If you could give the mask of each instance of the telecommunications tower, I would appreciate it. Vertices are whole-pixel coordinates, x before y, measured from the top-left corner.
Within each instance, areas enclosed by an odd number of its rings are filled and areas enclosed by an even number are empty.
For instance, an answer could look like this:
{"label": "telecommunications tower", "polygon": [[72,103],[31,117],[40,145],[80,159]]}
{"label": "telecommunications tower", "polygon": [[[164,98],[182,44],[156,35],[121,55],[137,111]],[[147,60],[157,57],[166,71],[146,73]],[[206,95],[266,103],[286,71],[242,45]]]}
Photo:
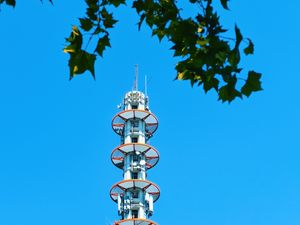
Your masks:
{"label": "telecommunications tower", "polygon": [[117,167],[123,170],[123,180],[117,183],[111,188],[110,195],[113,201],[117,202],[120,220],[115,222],[114,225],[158,225],[149,219],[153,213],[153,203],[160,197],[160,191],[158,186],[147,179],[147,171],[156,165],[159,159],[159,155],[158,151],[147,143],[158,127],[158,121],[155,115],[150,112],[148,104],[148,97],[144,93],[137,90],[137,79],[133,90],[126,93],[122,105],[123,111],[119,112],[112,120],[112,128],[121,138],[121,145],[113,150],[111,156],[112,163]]}

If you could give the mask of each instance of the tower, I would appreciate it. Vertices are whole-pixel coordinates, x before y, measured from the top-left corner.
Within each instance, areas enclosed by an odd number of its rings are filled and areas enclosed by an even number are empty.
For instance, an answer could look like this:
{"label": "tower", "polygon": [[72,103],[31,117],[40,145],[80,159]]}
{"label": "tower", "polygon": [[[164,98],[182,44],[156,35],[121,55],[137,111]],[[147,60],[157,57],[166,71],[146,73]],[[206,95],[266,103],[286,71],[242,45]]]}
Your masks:
{"label": "tower", "polygon": [[117,167],[123,170],[123,180],[112,186],[110,193],[112,200],[116,202],[118,206],[118,213],[121,219],[113,224],[118,225],[158,225],[149,219],[153,213],[153,203],[160,197],[160,191],[157,185],[147,179],[147,171],[155,166],[159,159],[159,153],[155,148],[147,144],[149,140],[158,127],[158,121],[155,115],[150,112],[148,104],[148,98],[144,93],[134,90],[126,93],[123,102],[123,111],[119,112],[112,120],[112,128],[121,138],[121,144],[112,151],[111,158],[113,164]]}

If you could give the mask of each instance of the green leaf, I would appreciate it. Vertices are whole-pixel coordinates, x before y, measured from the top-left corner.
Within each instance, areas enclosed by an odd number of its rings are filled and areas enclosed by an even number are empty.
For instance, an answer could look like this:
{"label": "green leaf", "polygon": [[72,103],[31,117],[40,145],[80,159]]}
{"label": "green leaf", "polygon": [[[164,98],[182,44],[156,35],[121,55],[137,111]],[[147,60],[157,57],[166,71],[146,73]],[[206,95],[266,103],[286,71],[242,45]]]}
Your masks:
{"label": "green leaf", "polygon": [[104,21],[103,22],[104,27],[107,28],[112,28],[113,26],[117,21],[118,20],[114,20],[113,17],[112,13],[108,13],[108,12],[105,7],[100,11],[102,12],[100,12],[102,17]]}
{"label": "green leaf", "polygon": [[93,21],[88,18],[79,18],[81,26],[80,26],[83,30],[88,31],[90,31],[92,28],[94,24],[93,25]]}
{"label": "green leaf", "polygon": [[94,78],[95,78],[94,64],[96,59],[96,55],[95,54],[91,54],[81,49],[82,43],[82,35],[79,29],[75,26],[73,26],[72,29],[70,36],[66,39],[70,44],[64,48],[64,52],[68,53],[70,55],[69,64],[70,75],[70,79],[72,79],[75,75],[84,73],[85,71],[89,70]]}
{"label": "green leaf", "polygon": [[138,23],[138,28],[140,31],[141,27],[141,26],[146,16],[144,12],[140,17],[140,21]]}
{"label": "green leaf", "polygon": [[254,52],[254,45],[252,41],[248,38],[249,44],[244,50],[244,53],[247,55],[255,53]]}
{"label": "green leaf", "polygon": [[121,4],[125,4],[125,0],[109,0],[109,2],[115,6],[116,7],[117,7]]}
{"label": "green leaf", "polygon": [[206,93],[213,88],[217,91],[218,91],[219,84],[219,80],[213,77],[209,77],[207,80],[203,81],[203,86],[205,93]]}
{"label": "green leaf", "polygon": [[93,7],[92,6],[97,4],[98,0],[85,0],[85,1],[88,5],[89,7]]}
{"label": "green leaf", "polygon": [[74,45],[71,44],[67,46],[66,46],[63,51],[66,53],[75,53],[78,49],[77,45],[72,44]]}
{"label": "green leaf", "polygon": [[137,0],[133,2],[132,8],[135,8],[138,14],[142,11],[144,10],[145,2],[144,4],[143,0]]}
{"label": "green leaf", "polygon": [[156,35],[159,39],[160,42],[164,37],[165,35],[165,31],[160,29],[153,29],[152,34],[152,36]]}
{"label": "green leaf", "polygon": [[95,73],[94,66],[96,58],[96,55],[95,54],[91,54],[86,52],[85,55],[86,63],[86,67],[88,71],[90,71],[94,79],[95,79]]}
{"label": "green leaf", "polygon": [[238,48],[243,38],[242,34],[241,34],[240,30],[237,26],[236,24],[235,27],[236,41],[235,48]]}
{"label": "green leaf", "polygon": [[220,0],[222,5],[224,9],[229,10],[228,5],[228,1],[230,0]]}
{"label": "green leaf", "polygon": [[82,43],[82,35],[80,31],[77,26],[73,26],[72,29],[72,31],[69,37],[65,39],[67,40],[66,41],[70,43],[69,46],[68,46],[64,48],[64,52],[68,53],[77,51],[77,50],[81,49]]}
{"label": "green leaf", "polygon": [[94,79],[95,79],[95,77],[94,64],[96,59],[96,55],[95,54],[91,54],[83,50],[80,50],[74,53],[70,53],[69,65],[70,75],[70,81],[75,75],[84,73],[86,71],[90,71]]}
{"label": "green leaf", "polygon": [[249,71],[248,73],[248,77],[245,84],[242,88],[241,90],[242,94],[243,94],[248,97],[250,96],[252,92],[260,91],[263,90],[261,86],[261,82],[260,80],[262,75],[261,74],[254,71]]}
{"label": "green leaf", "polygon": [[14,7],[16,6],[16,1],[14,0],[5,0],[6,4]]}
{"label": "green leaf", "polygon": [[229,57],[229,63],[233,66],[237,66],[240,61],[240,54],[239,49],[234,49],[230,52]]}
{"label": "green leaf", "polygon": [[99,38],[96,49],[95,48],[95,52],[97,52],[99,56],[103,57],[103,52],[106,48],[107,47],[111,47],[110,42],[108,35],[103,36],[105,37]]}
{"label": "green leaf", "polygon": [[97,21],[98,19],[97,13],[99,9],[99,7],[97,3],[98,1],[96,0],[95,2],[93,1],[86,0],[87,4],[88,4],[88,8],[87,9],[86,14],[90,20]]}
{"label": "green leaf", "polygon": [[215,56],[215,57],[218,61],[218,63],[223,64],[224,64],[225,60],[226,62],[227,52],[225,51],[219,51]]}
{"label": "green leaf", "polygon": [[229,86],[230,85],[226,85],[222,87],[219,90],[219,100],[222,100],[223,103],[227,101],[230,103],[231,102],[237,97],[240,97],[241,99],[241,95],[240,92],[236,90],[236,89]]}
{"label": "green leaf", "polygon": [[201,46],[205,46],[209,43],[209,39],[205,39],[201,38],[203,39],[198,39],[197,42],[197,44]]}
{"label": "green leaf", "polygon": [[228,101],[229,103],[235,99],[237,97],[242,98],[242,96],[240,92],[235,88],[237,80],[236,76],[232,76],[227,84],[228,85],[225,85],[219,89],[219,100],[223,100],[221,101],[224,102]]}

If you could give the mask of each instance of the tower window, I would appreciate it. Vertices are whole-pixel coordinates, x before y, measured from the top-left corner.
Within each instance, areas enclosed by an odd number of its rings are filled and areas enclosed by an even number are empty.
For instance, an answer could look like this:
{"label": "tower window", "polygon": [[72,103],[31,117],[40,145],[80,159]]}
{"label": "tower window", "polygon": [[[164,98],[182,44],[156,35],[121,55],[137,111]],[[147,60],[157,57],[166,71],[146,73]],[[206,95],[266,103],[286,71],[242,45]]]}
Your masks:
{"label": "tower window", "polygon": [[139,121],[137,120],[131,120],[131,126],[135,128],[139,127]]}
{"label": "tower window", "polygon": [[133,162],[138,162],[138,157],[139,159],[138,155],[134,154],[132,157]]}
{"label": "tower window", "polygon": [[138,105],[131,105],[131,108],[134,109],[138,109]]}
{"label": "tower window", "polygon": [[138,218],[138,210],[132,210],[132,218]]}
{"label": "tower window", "polygon": [[133,189],[135,190],[132,190],[132,198],[138,198],[139,197],[139,193],[137,189]]}
{"label": "tower window", "polygon": [[[138,179],[138,173],[136,172],[132,172],[132,179]],[[135,193],[135,192],[134,191],[134,193]]]}
{"label": "tower window", "polygon": [[132,137],[131,139],[132,143],[137,143],[138,141],[138,137]]}

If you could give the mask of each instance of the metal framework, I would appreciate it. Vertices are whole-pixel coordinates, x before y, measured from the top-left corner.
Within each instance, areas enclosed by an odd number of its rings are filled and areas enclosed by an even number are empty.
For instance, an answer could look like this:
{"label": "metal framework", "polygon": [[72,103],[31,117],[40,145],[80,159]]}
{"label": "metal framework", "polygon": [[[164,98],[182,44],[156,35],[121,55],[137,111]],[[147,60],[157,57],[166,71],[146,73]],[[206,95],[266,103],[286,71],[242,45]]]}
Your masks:
{"label": "metal framework", "polygon": [[131,143],[127,144],[123,144],[119,146],[113,150],[111,155],[111,159],[114,165],[121,169],[123,169],[124,165],[124,160],[127,154],[131,152],[140,152],[144,154],[145,156],[147,169],[149,169],[153,167],[158,163],[159,159],[159,154],[157,150],[153,147],[147,144],[137,143]]}
{"label": "metal framework", "polygon": [[121,144],[112,151],[111,156],[111,160],[114,165],[123,171],[123,180],[113,185],[110,191],[110,196],[118,205],[118,213],[121,219],[113,224],[116,225],[158,225],[149,219],[153,213],[153,203],[158,200],[160,193],[159,187],[152,182],[147,180],[147,170],[152,168],[159,162],[159,155],[158,151],[147,143],[157,129],[158,125],[158,121],[155,115],[150,112],[148,105],[148,98],[144,93],[134,90],[126,93],[123,103],[123,110],[113,117],[112,122],[112,127],[115,132],[121,136]]}

